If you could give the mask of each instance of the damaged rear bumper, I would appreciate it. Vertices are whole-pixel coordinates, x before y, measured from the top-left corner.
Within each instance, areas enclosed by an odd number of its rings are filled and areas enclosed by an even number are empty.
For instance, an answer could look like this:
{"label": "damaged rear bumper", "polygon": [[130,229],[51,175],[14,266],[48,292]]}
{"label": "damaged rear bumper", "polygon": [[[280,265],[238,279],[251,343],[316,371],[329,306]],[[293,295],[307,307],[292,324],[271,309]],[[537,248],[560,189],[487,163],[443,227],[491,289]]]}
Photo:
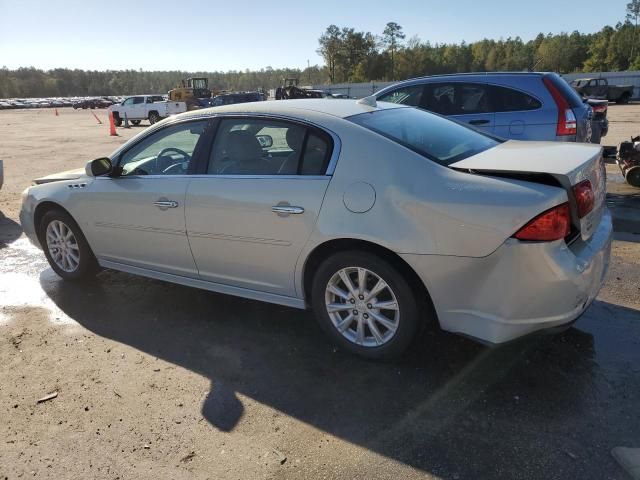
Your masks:
{"label": "damaged rear bumper", "polygon": [[481,258],[421,255],[402,255],[423,280],[431,295],[442,329],[475,338],[485,343],[503,343],[536,331],[564,326],[576,320],[589,306],[600,290],[608,267],[611,247],[612,226],[610,213],[606,209],[600,223],[588,241],[578,240],[568,247],[563,240],[552,242],[525,242],[509,239],[491,255]]}

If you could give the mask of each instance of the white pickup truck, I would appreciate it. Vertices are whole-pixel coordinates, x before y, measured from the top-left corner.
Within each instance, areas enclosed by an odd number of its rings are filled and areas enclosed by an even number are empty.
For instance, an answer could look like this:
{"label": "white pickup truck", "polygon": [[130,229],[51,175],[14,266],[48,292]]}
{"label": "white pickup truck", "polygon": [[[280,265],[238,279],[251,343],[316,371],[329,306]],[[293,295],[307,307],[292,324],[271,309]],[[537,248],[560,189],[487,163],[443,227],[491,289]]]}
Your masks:
{"label": "white pickup truck", "polygon": [[125,98],[121,103],[112,105],[109,109],[113,112],[114,120],[117,126],[121,126],[125,118],[133,124],[138,125],[143,120],[148,119],[151,125],[171,115],[181,113],[187,111],[187,106],[185,102],[165,101],[163,97],[159,95],[138,95]]}

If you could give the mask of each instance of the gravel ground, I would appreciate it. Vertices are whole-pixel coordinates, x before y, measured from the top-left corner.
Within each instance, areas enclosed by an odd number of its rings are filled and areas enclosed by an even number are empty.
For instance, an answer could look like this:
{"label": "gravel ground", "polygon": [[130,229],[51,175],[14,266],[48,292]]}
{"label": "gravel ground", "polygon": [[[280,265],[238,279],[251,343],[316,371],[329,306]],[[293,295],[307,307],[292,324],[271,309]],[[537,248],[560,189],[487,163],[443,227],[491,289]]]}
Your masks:
{"label": "gravel ground", "polygon": [[[159,478],[234,479],[401,479],[626,479],[609,452],[614,446],[640,447],[640,219],[640,192],[624,184],[615,165],[609,165],[609,198],[617,229],[608,281],[596,302],[573,328],[560,335],[530,338],[492,350],[447,333],[427,332],[415,350],[400,362],[382,364],[369,363],[336,351],[322,336],[309,313],[107,271],[85,285],[62,283],[47,266],[44,256],[23,237],[17,219],[21,192],[35,177],[84,165],[84,161],[107,154],[143,128],[118,129],[120,137],[109,137],[105,111],[96,111],[105,124],[99,126],[90,112],[59,109],[59,116],[48,110],[0,111],[0,159],[5,160],[5,184],[0,193],[0,479],[31,478],[155,479]],[[603,143],[612,145],[640,130],[640,105],[610,106],[611,128]],[[36,401],[54,392],[58,396],[40,403]]]}

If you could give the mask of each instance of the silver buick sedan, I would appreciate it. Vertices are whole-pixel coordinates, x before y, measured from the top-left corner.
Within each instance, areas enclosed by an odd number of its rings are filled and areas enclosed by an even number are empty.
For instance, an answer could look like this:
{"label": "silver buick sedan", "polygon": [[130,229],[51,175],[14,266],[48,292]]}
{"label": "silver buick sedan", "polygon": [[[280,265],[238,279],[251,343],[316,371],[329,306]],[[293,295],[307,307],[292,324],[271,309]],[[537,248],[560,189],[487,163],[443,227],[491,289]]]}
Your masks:
{"label": "silver buick sedan", "polygon": [[612,225],[605,203],[605,176],[601,147],[589,145],[503,141],[428,112],[366,98],[360,101],[298,100],[231,105],[178,115],[150,127],[107,157],[89,162],[84,169],[41,178],[23,194],[21,223],[30,240],[42,247],[52,269],[65,280],[79,280],[103,267],[218,292],[300,308],[312,308],[321,326],[340,347],[368,358],[387,358],[404,352],[426,323],[489,343],[501,343],[535,331],[567,326],[586,310],[600,289],[609,262]]}

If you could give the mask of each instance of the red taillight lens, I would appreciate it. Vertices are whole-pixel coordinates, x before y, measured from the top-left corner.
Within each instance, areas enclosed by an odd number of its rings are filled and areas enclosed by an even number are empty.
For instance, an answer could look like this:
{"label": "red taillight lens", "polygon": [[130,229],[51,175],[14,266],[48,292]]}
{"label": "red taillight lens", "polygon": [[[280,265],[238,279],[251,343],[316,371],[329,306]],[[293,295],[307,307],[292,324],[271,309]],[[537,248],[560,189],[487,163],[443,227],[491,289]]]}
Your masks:
{"label": "red taillight lens", "polygon": [[557,106],[558,112],[557,129],[556,133],[558,136],[573,135],[577,134],[577,120],[573,111],[567,101],[562,94],[549,78],[543,78],[543,82],[548,90]]}
{"label": "red taillight lens", "polygon": [[585,180],[573,186],[573,191],[576,201],[579,218],[582,218],[592,211],[595,203],[595,197],[590,180]]}
{"label": "red taillight lens", "polygon": [[564,238],[570,234],[570,211],[568,203],[564,203],[544,212],[536,217],[519,230],[513,237],[520,240],[533,241],[551,241]]}

